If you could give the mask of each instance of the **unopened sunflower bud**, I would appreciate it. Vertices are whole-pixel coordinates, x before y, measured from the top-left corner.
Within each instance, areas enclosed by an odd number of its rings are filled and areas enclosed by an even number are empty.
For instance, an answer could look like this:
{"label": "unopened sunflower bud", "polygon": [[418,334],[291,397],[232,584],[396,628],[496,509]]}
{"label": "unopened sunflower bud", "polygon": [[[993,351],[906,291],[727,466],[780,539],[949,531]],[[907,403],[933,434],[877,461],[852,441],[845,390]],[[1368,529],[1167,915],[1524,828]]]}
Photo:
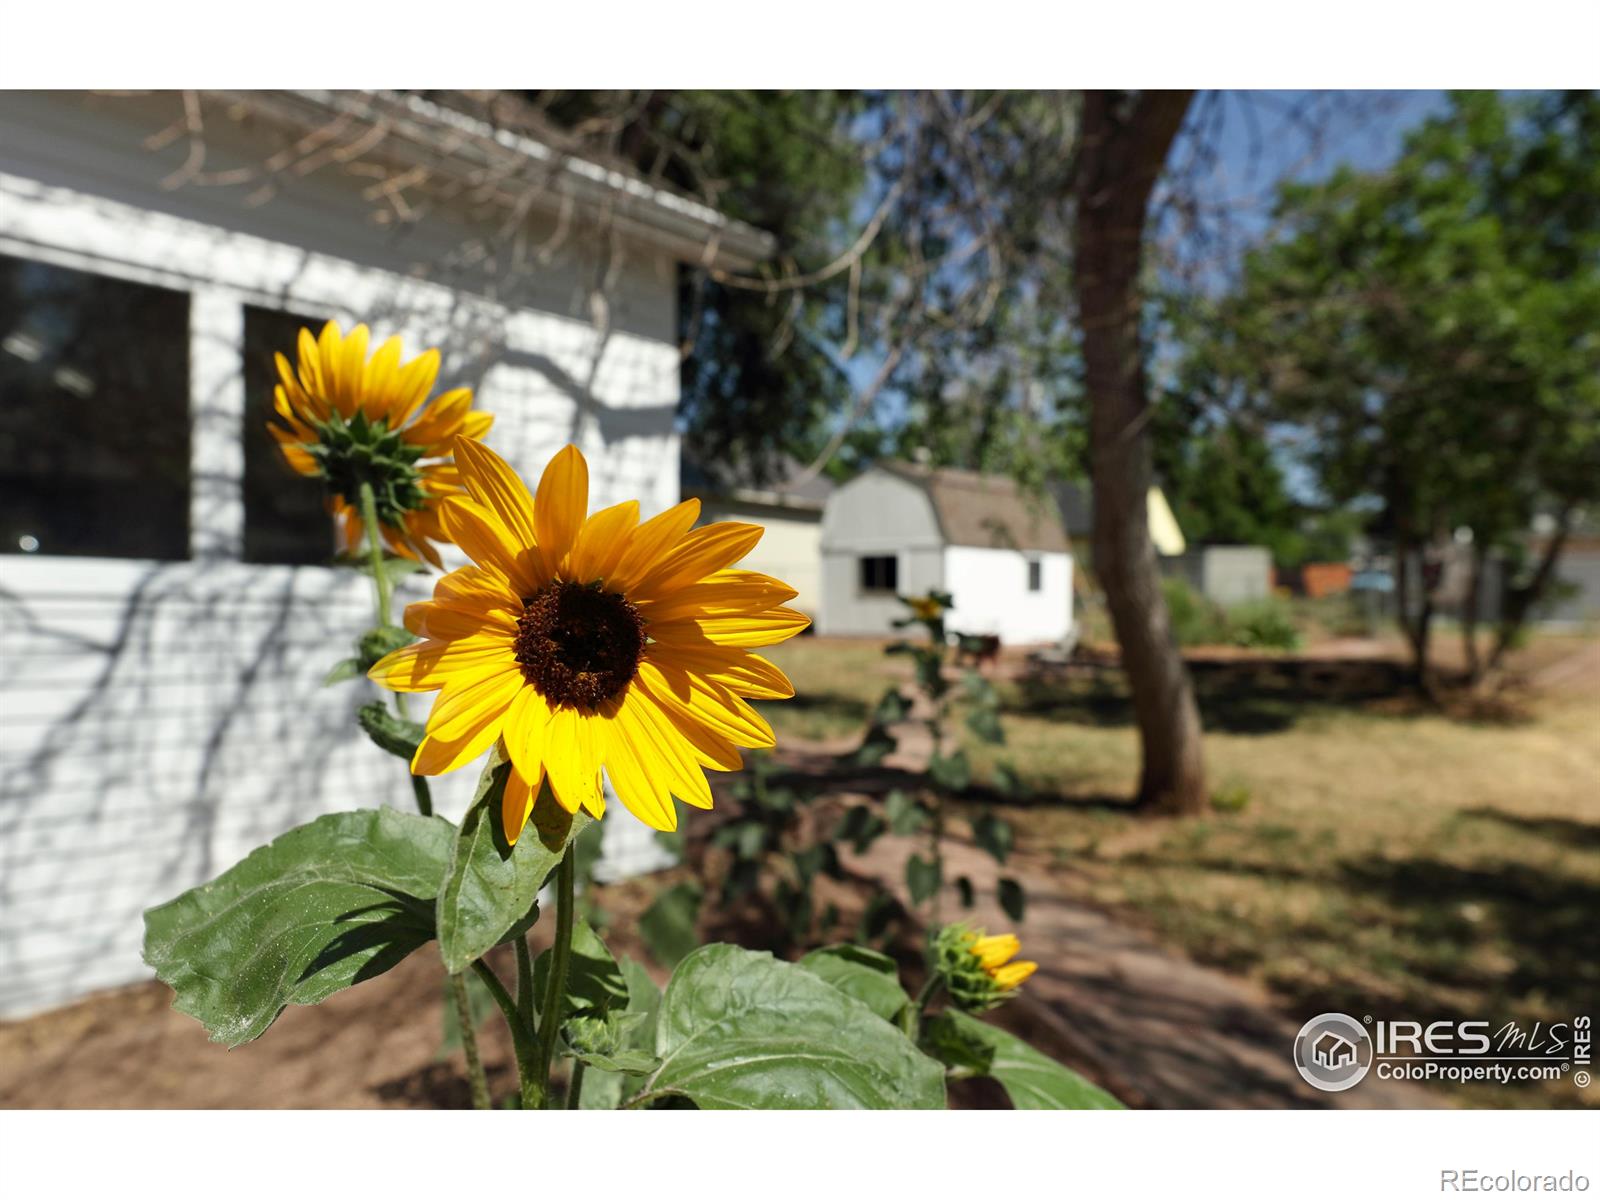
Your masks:
{"label": "unopened sunflower bud", "polygon": [[1032,961],[1011,961],[1020,949],[1019,939],[1013,934],[989,936],[964,924],[952,924],[941,929],[934,940],[934,965],[953,1003],[965,1011],[980,1012],[994,1007],[1010,997],[1019,985],[1038,968]]}

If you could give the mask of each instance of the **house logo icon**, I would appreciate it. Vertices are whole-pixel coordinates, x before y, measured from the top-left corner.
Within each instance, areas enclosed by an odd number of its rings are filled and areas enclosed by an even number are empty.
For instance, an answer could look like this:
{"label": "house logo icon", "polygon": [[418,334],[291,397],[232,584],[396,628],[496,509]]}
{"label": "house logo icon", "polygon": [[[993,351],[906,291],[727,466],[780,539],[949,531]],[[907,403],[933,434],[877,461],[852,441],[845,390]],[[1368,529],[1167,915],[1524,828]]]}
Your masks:
{"label": "house logo icon", "polygon": [[1357,1020],[1342,1013],[1324,1013],[1306,1022],[1299,1031],[1294,1044],[1294,1060],[1301,1076],[1316,1089],[1331,1092],[1343,1091],[1360,1082],[1370,1069],[1373,1057],[1373,1045],[1365,1027]]}

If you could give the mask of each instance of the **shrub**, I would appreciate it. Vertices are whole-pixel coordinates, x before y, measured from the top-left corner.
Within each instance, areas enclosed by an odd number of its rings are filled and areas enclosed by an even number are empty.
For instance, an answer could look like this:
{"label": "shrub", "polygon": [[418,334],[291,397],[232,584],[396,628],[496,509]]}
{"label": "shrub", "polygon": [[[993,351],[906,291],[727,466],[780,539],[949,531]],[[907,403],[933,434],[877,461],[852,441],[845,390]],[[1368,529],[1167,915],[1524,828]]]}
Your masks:
{"label": "shrub", "polygon": [[1228,624],[1226,615],[1221,608],[1196,591],[1182,578],[1166,578],[1162,584],[1174,638],[1180,646],[1212,645],[1226,643],[1228,639]]}
{"label": "shrub", "polygon": [[1226,615],[1229,644],[1258,649],[1296,650],[1300,645],[1301,636],[1289,605],[1279,599],[1265,599],[1235,606]]}

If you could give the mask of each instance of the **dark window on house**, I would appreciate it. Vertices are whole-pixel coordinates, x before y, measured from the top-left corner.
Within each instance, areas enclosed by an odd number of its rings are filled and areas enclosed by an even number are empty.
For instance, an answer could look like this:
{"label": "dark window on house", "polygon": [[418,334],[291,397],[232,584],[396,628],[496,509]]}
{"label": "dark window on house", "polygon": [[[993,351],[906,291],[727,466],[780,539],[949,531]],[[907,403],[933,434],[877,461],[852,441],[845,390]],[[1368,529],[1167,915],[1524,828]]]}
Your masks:
{"label": "dark window on house", "polygon": [[892,593],[897,591],[897,560],[895,556],[864,556],[858,560],[860,587],[863,592],[885,592]]}
{"label": "dark window on house", "polygon": [[1042,590],[1042,563],[1040,559],[1031,556],[1027,561],[1027,591],[1032,592],[1038,592]]}
{"label": "dark window on house", "polygon": [[244,326],[245,418],[244,437],[244,557],[247,562],[274,564],[327,564],[334,553],[334,533],[321,480],[299,475],[288,466],[266,426],[274,419],[274,391],[278,378],[273,355],[282,352],[292,365],[297,362],[296,344],[302,327],[317,332],[323,321],[273,310],[246,306]]}
{"label": "dark window on house", "polygon": [[186,294],[0,255],[0,552],[177,560],[188,557],[190,477],[189,364],[189,299]]}

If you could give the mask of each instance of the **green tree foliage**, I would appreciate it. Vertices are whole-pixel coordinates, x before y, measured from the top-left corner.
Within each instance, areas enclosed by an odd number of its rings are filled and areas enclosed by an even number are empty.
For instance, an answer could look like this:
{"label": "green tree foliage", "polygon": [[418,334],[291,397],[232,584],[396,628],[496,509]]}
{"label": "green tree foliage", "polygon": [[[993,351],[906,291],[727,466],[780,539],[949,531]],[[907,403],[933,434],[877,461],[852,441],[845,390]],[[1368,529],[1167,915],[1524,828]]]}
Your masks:
{"label": "green tree foliage", "polygon": [[[726,215],[773,234],[779,257],[762,269],[775,285],[785,268],[808,269],[833,258],[867,184],[868,166],[850,131],[865,105],[862,98],[842,92],[686,91],[538,93],[532,99],[549,118],[570,132],[583,153],[611,152],[662,185],[709,202]],[[835,351],[844,337],[845,275],[802,288],[723,283],[714,269],[684,268],[679,277],[678,334],[683,356],[680,415],[688,450],[706,469],[736,468],[741,477],[767,480],[779,472],[786,456],[806,457],[820,447],[828,419],[846,407],[852,390]]]}
{"label": "green tree foliage", "polygon": [[[1260,420],[1292,423],[1304,434],[1305,460],[1328,498],[1339,503],[1376,502],[1375,530],[1394,545],[1408,636],[1424,676],[1432,598],[1430,572],[1416,570],[1460,527],[1471,528],[1478,553],[1518,546],[1536,513],[1549,510],[1569,521],[1578,507],[1600,497],[1600,94],[1568,93],[1519,98],[1470,92],[1453,96],[1448,112],[1419,126],[1392,168],[1380,173],[1337,172],[1321,183],[1283,185],[1275,214],[1278,232],[1247,255],[1238,286],[1207,312],[1207,336],[1193,353]],[[1530,607],[1514,591],[1508,614],[1515,625]],[[1542,590],[1550,575],[1536,571],[1524,590]]]}

